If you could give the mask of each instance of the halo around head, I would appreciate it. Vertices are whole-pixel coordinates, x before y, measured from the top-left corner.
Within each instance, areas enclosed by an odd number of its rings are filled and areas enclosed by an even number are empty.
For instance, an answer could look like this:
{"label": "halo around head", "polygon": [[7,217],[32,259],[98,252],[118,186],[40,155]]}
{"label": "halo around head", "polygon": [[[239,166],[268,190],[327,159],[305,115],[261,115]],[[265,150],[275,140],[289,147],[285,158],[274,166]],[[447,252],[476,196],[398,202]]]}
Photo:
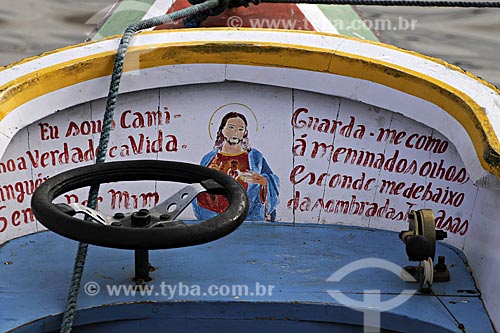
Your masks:
{"label": "halo around head", "polygon": [[211,116],[209,122],[208,127],[208,131],[211,141],[217,136],[217,132],[220,125],[222,119],[227,113],[232,112],[237,112],[245,116],[248,124],[247,129],[249,132],[254,130],[256,134],[258,131],[258,121],[256,116],[252,109],[246,105],[239,103],[230,103],[221,106],[214,111]]}

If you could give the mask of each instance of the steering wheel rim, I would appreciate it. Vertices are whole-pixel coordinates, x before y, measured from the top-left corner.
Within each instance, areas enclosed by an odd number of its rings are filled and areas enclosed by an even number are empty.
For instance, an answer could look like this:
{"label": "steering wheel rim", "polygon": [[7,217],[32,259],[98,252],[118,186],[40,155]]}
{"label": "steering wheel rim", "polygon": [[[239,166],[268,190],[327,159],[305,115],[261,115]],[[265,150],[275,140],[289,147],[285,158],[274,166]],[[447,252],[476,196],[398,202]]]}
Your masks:
{"label": "steering wheel rim", "polygon": [[[56,175],[50,178],[38,187],[32,196],[31,205],[33,213],[39,222],[49,229],[65,237],[82,242],[107,247],[125,249],[160,249],[175,248],[203,244],[225,236],[233,231],[241,225],[248,211],[248,199],[245,189],[232,178],[218,171],[205,167],[188,163],[152,160],[133,160],[135,161],[109,162],[76,168]],[[209,193],[224,194],[229,202],[229,206],[225,211],[214,217],[196,224],[186,224],[181,221],[167,224],[165,228],[134,228],[100,224],[76,218],[69,215],[60,210],[52,201],[59,196],[72,190],[84,187],[121,181],[138,181],[141,180],[151,180],[170,181],[191,184],[209,180],[213,180],[221,186],[214,192],[208,189]]]}

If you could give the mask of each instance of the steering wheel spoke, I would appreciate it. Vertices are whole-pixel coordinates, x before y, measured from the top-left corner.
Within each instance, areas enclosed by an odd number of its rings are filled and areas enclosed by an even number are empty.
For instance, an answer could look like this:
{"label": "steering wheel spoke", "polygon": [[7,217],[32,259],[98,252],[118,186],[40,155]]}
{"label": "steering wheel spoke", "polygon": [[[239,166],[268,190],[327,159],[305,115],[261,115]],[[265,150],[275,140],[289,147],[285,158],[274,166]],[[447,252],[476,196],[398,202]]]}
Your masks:
{"label": "steering wheel spoke", "polygon": [[[167,199],[162,202],[149,210],[150,214],[162,221],[157,223],[169,222],[177,218],[191,203],[196,197],[198,194],[208,191],[201,183],[195,183],[184,187],[171,196]],[[150,226],[153,227],[154,225]]]}
{"label": "steering wheel spoke", "polygon": [[115,222],[119,222],[121,220],[114,217],[106,215],[101,212],[78,203],[73,203],[69,204],[56,204],[57,207],[62,211],[71,216],[74,216],[80,214],[84,214],[87,221],[90,219],[97,223],[105,225],[110,225]]}

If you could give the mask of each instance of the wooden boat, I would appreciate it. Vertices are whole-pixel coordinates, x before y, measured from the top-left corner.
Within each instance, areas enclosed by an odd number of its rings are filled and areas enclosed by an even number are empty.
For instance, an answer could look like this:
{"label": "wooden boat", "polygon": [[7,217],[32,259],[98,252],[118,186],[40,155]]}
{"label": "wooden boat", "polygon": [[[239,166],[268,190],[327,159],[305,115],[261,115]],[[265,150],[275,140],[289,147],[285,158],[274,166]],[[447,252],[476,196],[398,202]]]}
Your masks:
{"label": "wooden boat", "polygon": [[[4,332],[58,332],[66,304],[77,240],[101,246],[90,246],[73,325],[73,332],[182,332],[285,331],[328,332],[494,332],[500,325],[498,238],[499,227],[495,217],[498,205],[500,100],[498,88],[444,61],[374,41],[331,33],[333,14],[315,6],[284,5],[272,10],[261,6],[233,9],[206,22],[209,27],[239,16],[244,25],[257,15],[307,21],[311,31],[246,28],[163,29],[136,33],[128,50],[105,163],[94,167],[114,58],[121,36],[101,37],[116,33],[125,11],[117,7],[95,34],[97,40],[61,49],[16,63],[0,71],[0,259],[0,330]],[[74,188],[101,182],[98,210],[87,210],[93,221],[76,221],[67,215],[85,207],[88,188]],[[183,185],[164,181],[195,183],[189,196],[198,198],[177,217],[160,215],[174,215],[172,193],[184,194]],[[141,18],[159,8],[172,11],[160,1],[140,12]]]}

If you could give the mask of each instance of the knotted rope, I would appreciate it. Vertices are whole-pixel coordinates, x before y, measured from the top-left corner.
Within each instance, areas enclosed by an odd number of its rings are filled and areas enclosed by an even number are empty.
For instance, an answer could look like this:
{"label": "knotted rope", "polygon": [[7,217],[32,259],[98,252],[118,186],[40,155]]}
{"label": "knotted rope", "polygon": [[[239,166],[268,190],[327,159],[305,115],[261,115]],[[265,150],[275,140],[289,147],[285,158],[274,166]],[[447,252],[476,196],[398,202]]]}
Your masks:
{"label": "knotted rope", "polygon": [[[281,3],[304,4],[340,5],[391,6],[418,7],[447,7],[470,8],[500,8],[500,2],[496,1],[451,1],[431,0],[427,1],[415,0],[221,0],[221,3],[215,8],[205,12],[201,12],[189,17],[184,20],[185,27],[194,28],[198,27],[210,16],[216,16],[223,12],[226,8],[233,8],[243,6],[248,7],[250,3],[257,5],[261,3]],[[205,0],[188,0],[193,5],[203,2]]]}
{"label": "knotted rope", "polygon": [[[116,103],[122,74],[125,55],[133,34],[140,30],[147,29],[166,23],[175,21],[182,18],[194,15],[198,13],[207,11],[219,5],[219,0],[210,0],[185,9],[168,14],[134,23],[127,28],[121,39],[117,53],[115,57],[114,66],[108,95],[106,105],[96,158],[96,164],[105,162]],[[88,244],[84,243],[79,243],[70,287],[60,332],[65,333],[71,332],[77,307],[77,300],[87,254]],[[99,189],[99,184],[90,188],[88,196],[88,208],[96,209]]]}
{"label": "knotted rope", "polygon": [[[106,158],[113,119],[122,74],[125,55],[133,35],[140,30],[147,29],[163,24],[186,18],[184,23],[186,27],[197,27],[209,16],[218,15],[228,8],[233,8],[242,6],[248,7],[250,3],[257,5],[261,3],[293,3],[316,4],[351,5],[390,6],[438,7],[487,8],[500,8],[500,2],[431,1],[385,0],[207,0],[189,0],[193,6],[164,15],[131,24],[125,31],[121,39],[114,62],[114,66],[103,120],[103,124],[96,157],[96,164],[104,163]],[[81,281],[89,244],[79,243],[70,287],[60,332],[65,333],[71,332],[76,312],[78,294],[80,289]],[[88,196],[88,208],[96,209],[99,189],[99,184],[90,188]]]}

